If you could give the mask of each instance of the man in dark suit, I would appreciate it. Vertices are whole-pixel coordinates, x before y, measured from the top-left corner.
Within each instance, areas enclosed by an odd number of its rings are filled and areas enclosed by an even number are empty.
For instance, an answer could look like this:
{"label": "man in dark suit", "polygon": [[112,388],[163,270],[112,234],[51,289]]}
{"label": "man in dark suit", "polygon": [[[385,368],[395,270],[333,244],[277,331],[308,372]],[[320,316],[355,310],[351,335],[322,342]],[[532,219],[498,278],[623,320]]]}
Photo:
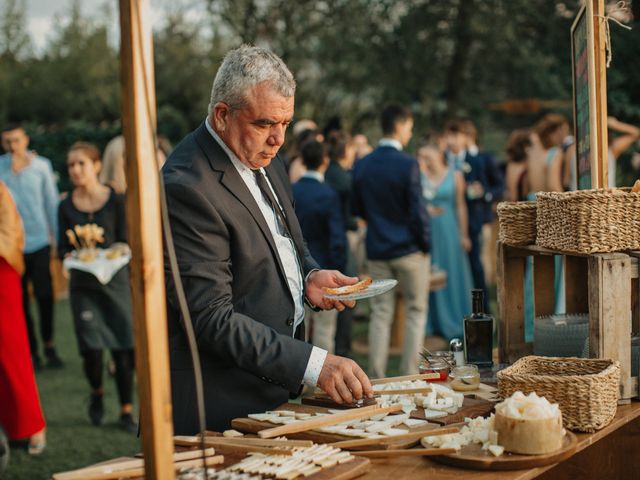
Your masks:
{"label": "man in dark suit", "polygon": [[[295,211],[310,252],[321,267],[343,271],[346,265],[347,253],[347,242],[338,194],[324,182],[324,174],[330,162],[324,145],[313,139],[302,146],[301,155],[306,171],[300,179],[292,186],[295,205]],[[333,353],[335,350],[335,335],[338,312],[334,310],[324,310],[316,312],[307,307],[305,319],[311,331],[312,344]]]}
{"label": "man in dark suit", "polygon": [[[203,124],[183,140],[170,155],[162,171],[166,189],[170,220],[179,269],[198,344],[203,373],[207,429],[226,430],[232,418],[276,408],[304,383],[320,387],[336,401],[341,402],[372,395],[371,383],[355,362],[332,354],[304,342],[304,299],[315,308],[340,310],[353,306],[353,302],[332,301],[324,297],[322,288],[355,283],[358,279],[347,277],[334,270],[320,270],[306,248],[293,207],[291,192],[283,162],[276,154],[284,141],[285,131],[293,116],[295,80],[282,60],[270,51],[256,47],[243,46],[228,53],[214,79],[208,117]],[[174,285],[167,271],[166,275],[172,383],[174,428],[177,434],[192,434],[198,431],[194,375]]]}
{"label": "man in dark suit", "polygon": [[471,241],[471,248],[468,254],[473,278],[474,288],[485,290],[485,310],[487,307],[486,283],[484,268],[481,261],[482,241],[482,229],[484,225],[493,221],[493,215],[492,204],[501,198],[504,188],[502,176],[492,156],[479,150],[476,144],[477,138],[477,131],[471,122],[467,120],[453,122],[446,127],[445,133],[447,141],[447,157],[449,165],[463,172],[467,183],[466,194],[469,223],[469,237]]}
{"label": "man in dark suit", "polygon": [[[342,131],[334,131],[326,140],[328,147],[330,163],[325,173],[325,182],[338,193],[341,205],[343,222],[348,242],[346,267],[342,272],[351,276],[357,276],[358,270],[354,248],[359,237],[363,238],[358,230],[360,229],[357,219],[351,214],[352,204],[352,191],[353,185],[351,173],[356,153],[355,145],[351,136]],[[352,340],[352,322],[354,314],[354,309],[346,309],[338,314],[335,338],[335,353],[342,356],[350,356]]]}
{"label": "man in dark suit", "polygon": [[[354,213],[367,221],[366,246],[369,272],[373,278],[397,278],[405,304],[405,335],[401,369],[404,374],[417,373],[420,353],[423,345],[427,312],[430,258],[429,220],[422,193],[419,167],[415,158],[403,152],[412,135],[413,119],[410,111],[402,106],[391,105],[382,110],[381,121],[383,136],[375,150],[357,162],[354,169]],[[371,299],[371,312],[369,336],[369,367],[372,376],[385,377],[391,328],[395,304],[394,290]]]}

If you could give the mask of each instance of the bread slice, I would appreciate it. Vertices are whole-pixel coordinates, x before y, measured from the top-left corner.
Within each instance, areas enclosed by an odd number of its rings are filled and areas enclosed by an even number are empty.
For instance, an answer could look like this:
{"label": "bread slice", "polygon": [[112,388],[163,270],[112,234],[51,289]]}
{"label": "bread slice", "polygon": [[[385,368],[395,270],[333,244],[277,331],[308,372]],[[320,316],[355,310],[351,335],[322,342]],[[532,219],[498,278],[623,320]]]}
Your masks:
{"label": "bread slice", "polygon": [[367,288],[373,281],[371,277],[364,277],[356,283],[351,285],[347,285],[335,288],[323,287],[323,291],[327,294],[334,295],[345,295],[354,293],[359,292]]}

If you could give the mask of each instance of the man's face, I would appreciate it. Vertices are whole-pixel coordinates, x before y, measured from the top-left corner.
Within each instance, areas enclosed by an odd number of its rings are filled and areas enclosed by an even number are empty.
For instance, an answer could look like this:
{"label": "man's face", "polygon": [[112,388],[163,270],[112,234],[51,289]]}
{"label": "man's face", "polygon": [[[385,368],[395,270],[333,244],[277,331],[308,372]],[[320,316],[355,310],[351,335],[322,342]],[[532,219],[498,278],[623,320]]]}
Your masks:
{"label": "man's face", "polygon": [[446,136],[447,140],[447,146],[449,150],[455,154],[460,152],[467,147],[467,138],[465,134],[461,132],[448,132]]}
{"label": "man's face", "polygon": [[396,124],[396,130],[399,136],[399,140],[402,145],[405,146],[408,144],[412,136],[413,123],[414,123],[412,118],[408,118],[406,121],[400,122]]}
{"label": "man's face", "polygon": [[246,96],[247,104],[240,109],[232,110],[223,101],[215,105],[212,114],[213,118],[212,125],[223,141],[237,156],[243,163],[252,169],[256,169],[268,166],[280,148],[284,144],[286,127],[291,123],[294,110],[294,97],[282,97],[268,83],[261,83],[249,90]]}
{"label": "man's face", "polygon": [[25,156],[29,143],[29,138],[21,127],[13,130],[7,131],[2,133],[2,146],[4,150],[13,156],[19,157],[21,158]]}

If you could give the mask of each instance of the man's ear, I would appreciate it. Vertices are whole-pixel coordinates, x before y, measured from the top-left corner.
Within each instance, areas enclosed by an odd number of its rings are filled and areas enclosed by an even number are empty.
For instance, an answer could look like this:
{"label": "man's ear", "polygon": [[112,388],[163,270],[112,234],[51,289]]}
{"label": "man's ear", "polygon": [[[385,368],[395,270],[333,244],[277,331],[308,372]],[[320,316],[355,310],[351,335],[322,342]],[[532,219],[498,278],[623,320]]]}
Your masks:
{"label": "man's ear", "polygon": [[222,133],[226,128],[230,111],[228,104],[221,102],[217,102],[214,106],[211,113],[212,121],[212,126],[217,133]]}

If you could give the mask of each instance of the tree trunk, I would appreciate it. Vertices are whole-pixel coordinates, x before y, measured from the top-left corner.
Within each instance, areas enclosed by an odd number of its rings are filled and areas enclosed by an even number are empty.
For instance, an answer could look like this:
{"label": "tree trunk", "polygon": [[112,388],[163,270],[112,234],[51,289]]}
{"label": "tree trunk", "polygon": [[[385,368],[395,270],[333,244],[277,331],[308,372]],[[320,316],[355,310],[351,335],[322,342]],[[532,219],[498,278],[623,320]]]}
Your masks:
{"label": "tree trunk", "polygon": [[455,44],[454,51],[448,70],[446,78],[446,105],[445,120],[451,119],[457,115],[460,104],[460,98],[462,90],[464,86],[466,69],[469,58],[470,49],[473,39],[471,24],[472,11],[474,7],[474,0],[461,0],[459,4],[454,34],[454,40]]}

